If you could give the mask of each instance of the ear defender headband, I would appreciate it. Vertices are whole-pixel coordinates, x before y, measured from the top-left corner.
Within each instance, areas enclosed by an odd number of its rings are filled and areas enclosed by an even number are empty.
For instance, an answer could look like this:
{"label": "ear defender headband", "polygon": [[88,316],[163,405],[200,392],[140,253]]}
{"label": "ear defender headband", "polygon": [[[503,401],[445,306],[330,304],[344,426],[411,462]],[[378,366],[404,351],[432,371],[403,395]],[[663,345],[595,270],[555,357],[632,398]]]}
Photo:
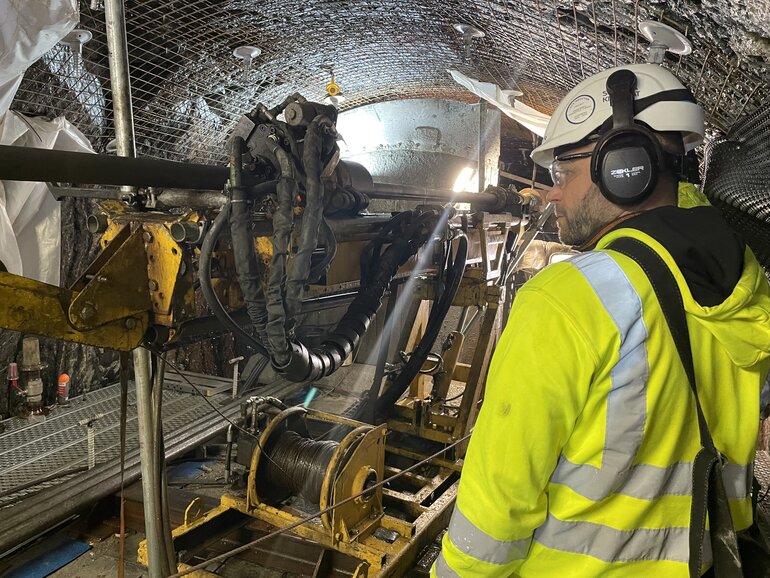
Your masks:
{"label": "ear defender headband", "polygon": [[665,168],[664,156],[659,143],[652,132],[634,121],[634,99],[637,76],[630,70],[621,69],[609,76],[606,87],[612,111],[612,129],[603,135],[596,145],[591,160],[591,176],[603,195],[611,202],[620,205],[632,205],[640,203],[648,197],[656,187],[659,175]]}

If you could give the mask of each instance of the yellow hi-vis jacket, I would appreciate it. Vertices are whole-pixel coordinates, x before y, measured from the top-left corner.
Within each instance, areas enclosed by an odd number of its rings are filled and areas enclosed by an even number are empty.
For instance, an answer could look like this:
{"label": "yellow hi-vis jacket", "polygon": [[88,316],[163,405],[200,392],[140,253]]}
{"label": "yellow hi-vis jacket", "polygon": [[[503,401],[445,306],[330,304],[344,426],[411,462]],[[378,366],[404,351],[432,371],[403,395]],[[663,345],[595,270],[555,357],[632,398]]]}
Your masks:
{"label": "yellow hi-vis jacket", "polygon": [[[760,387],[770,365],[770,291],[763,270],[747,247],[742,274],[732,294],[718,306],[702,307],[696,302],[670,254],[650,236],[635,229],[621,228],[606,235],[595,250],[547,267],[527,283],[517,295],[490,368],[485,397],[463,467],[456,506],[431,576],[452,577],[686,578],[688,574],[692,462],[700,447],[693,395],[651,285],[640,267],[627,256],[603,248],[620,236],[635,237],[652,247],[673,271],[684,300],[700,398],[715,445],[729,459],[725,480],[736,530],[749,527],[752,517],[749,493],[758,427]],[[704,570],[711,564],[707,535]]]}

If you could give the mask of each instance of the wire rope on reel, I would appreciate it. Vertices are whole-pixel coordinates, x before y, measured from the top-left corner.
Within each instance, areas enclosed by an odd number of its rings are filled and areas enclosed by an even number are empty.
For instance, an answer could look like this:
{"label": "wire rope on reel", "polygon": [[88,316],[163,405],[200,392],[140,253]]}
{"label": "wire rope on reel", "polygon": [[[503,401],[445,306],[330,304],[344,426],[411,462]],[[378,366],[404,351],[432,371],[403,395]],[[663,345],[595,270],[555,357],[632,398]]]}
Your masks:
{"label": "wire rope on reel", "polygon": [[[382,479],[384,467],[370,450],[366,438],[380,434],[376,431],[382,428],[296,406],[282,411],[269,422],[260,437],[260,444],[253,449],[248,486],[248,501],[251,508],[263,503],[276,505],[292,496],[299,496],[308,502],[325,508],[334,501],[344,475],[353,483],[347,486],[349,490],[357,492],[367,489]],[[347,427],[351,430],[339,441],[312,439],[308,431],[306,421],[308,417],[318,421]],[[370,457],[363,468],[356,466],[356,472],[345,473],[347,465],[361,452]],[[332,526],[331,518],[323,516],[321,521],[328,529]],[[367,495],[361,502],[369,502],[373,495]]]}
{"label": "wire rope on reel", "polygon": [[339,443],[334,441],[317,441],[304,437],[297,432],[288,430],[279,437],[272,450],[271,456],[275,463],[267,462],[265,475],[269,484],[278,487],[284,487],[290,490],[292,494],[301,496],[308,501],[318,505],[325,475],[334,454],[339,447]]}

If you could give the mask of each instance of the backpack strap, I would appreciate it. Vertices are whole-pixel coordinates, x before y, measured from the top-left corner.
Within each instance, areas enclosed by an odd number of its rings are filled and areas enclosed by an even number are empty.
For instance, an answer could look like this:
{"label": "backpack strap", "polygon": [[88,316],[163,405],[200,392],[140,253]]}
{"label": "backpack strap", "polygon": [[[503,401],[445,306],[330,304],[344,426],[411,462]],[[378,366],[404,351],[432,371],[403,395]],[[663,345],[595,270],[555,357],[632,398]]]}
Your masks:
{"label": "backpack strap", "polygon": [[700,578],[703,561],[703,548],[707,514],[710,524],[710,536],[715,574],[721,578],[738,578],[743,576],[737,542],[722,474],[726,460],[715,447],[699,399],[690,342],[683,301],[676,279],[660,255],[642,241],[629,237],[622,237],[610,243],[607,248],[628,256],[640,266],[650,281],[675,344],[689,382],[695,401],[701,448],[694,460],[691,515],[689,539],[690,556],[689,565],[690,578]]}

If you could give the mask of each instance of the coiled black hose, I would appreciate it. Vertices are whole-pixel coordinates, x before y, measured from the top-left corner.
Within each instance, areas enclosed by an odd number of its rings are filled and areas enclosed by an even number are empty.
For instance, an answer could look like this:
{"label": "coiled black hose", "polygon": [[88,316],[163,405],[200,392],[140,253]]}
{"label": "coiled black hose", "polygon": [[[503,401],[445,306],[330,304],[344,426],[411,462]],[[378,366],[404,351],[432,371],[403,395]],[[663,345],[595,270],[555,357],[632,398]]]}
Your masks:
{"label": "coiled black hose", "polygon": [[[329,375],[338,369],[357,345],[381,305],[382,298],[399,269],[407,260],[416,254],[419,248],[430,236],[432,228],[429,224],[441,220],[443,215],[434,210],[423,213],[410,212],[396,216],[399,223],[404,224],[404,235],[393,235],[388,246],[377,259],[377,270],[370,271],[365,287],[363,284],[358,294],[336,327],[319,347],[309,351],[301,342],[291,342],[291,358],[289,363],[279,368],[289,380],[299,382],[315,380]],[[386,232],[393,229],[385,226]],[[461,246],[467,248],[467,242]]]}

